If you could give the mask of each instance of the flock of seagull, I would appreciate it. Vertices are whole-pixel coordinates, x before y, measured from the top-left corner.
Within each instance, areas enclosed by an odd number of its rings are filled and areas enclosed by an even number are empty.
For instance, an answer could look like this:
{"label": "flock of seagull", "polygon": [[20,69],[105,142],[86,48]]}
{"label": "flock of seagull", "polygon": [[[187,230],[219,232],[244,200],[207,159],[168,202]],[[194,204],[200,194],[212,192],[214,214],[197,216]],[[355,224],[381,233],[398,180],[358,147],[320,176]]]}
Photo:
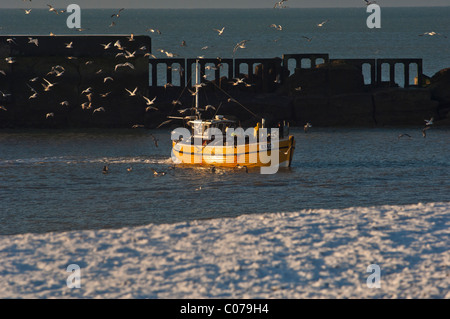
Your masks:
{"label": "flock of seagull", "polygon": [[[44,93],[53,89],[59,83],[50,81],[45,77],[53,76],[58,79],[63,76],[65,72],[65,68],[60,65],[55,65],[46,76],[42,78],[41,84]],[[130,52],[118,40],[114,43],[101,44],[104,50],[110,50],[114,48],[118,50],[116,58],[122,57],[128,60],[136,57],[136,51]],[[158,110],[154,105],[156,97],[150,98],[139,93],[138,86],[133,89],[124,88],[131,98],[139,96],[145,100],[146,106],[145,111]],[[93,107],[92,102],[92,88],[88,88],[81,93],[87,98],[87,101],[80,105],[83,110],[88,110],[93,109],[93,113],[100,112],[105,112],[105,107]],[[246,39],[239,42],[233,47],[233,58],[239,49],[245,49],[250,40]],[[127,61],[122,63],[117,63],[114,67],[114,72],[116,72],[121,68],[126,68],[135,69],[134,65]],[[40,93],[28,83],[27,84],[31,91],[30,100],[36,98]],[[275,3],[273,8],[286,8],[286,2],[289,0],[282,0]],[[58,10],[48,3],[49,12],[57,14],[64,13],[66,10]],[[125,8],[121,8],[110,16],[113,19],[119,19]],[[28,37],[28,44],[36,46],[39,46],[38,38]],[[171,58],[179,55],[159,48],[158,51]],[[232,85],[240,85],[251,86],[242,79],[236,78]],[[226,27],[224,26],[220,28],[212,28],[220,37],[224,34]],[[421,34],[418,36],[446,36],[433,31]],[[272,24],[268,26],[278,31],[283,31],[283,26],[278,24]],[[9,64],[17,63],[14,57],[6,57],[5,61]],[[160,30],[152,28],[147,28],[146,31],[158,34],[163,34]],[[323,27],[331,20],[327,19],[315,25],[319,28]],[[426,136],[426,130],[431,127],[432,119],[431,124],[427,122],[425,127],[422,132],[424,137]],[[10,45],[18,45],[14,38],[8,38],[7,41]],[[114,81],[113,77],[111,75],[104,77],[103,82]],[[65,43],[66,50],[73,49],[73,42]],[[0,98],[7,99],[11,94],[1,92]],[[53,118],[55,113],[51,112],[44,115],[46,119]],[[99,97],[106,98],[111,92],[99,93]],[[308,122],[304,127],[305,134],[312,125]],[[68,101],[61,101],[59,104],[66,107],[70,105]],[[314,37],[301,36],[310,43]],[[40,77],[36,77],[29,80],[30,83],[37,82]],[[26,15],[31,14],[32,9],[23,9]],[[134,35],[132,34],[127,38],[130,42],[134,41]],[[0,111],[7,111],[6,106],[0,105]],[[364,0],[368,6],[376,1]],[[172,101],[173,105],[181,104],[180,100]],[[146,53],[145,56],[156,58],[152,53]],[[116,21],[112,20],[110,27],[116,26]],[[182,40],[181,46],[187,46],[186,41]],[[0,69],[0,74],[5,76],[6,72]],[[201,50],[207,50],[210,46],[204,46]],[[104,70],[98,70],[96,74],[101,74]],[[179,110],[180,114],[189,109]],[[86,65],[94,63],[92,61],[87,61]],[[74,57],[68,56],[67,59],[77,59]],[[145,50],[148,48],[142,47],[138,50]],[[172,86],[168,82],[164,87]],[[192,96],[197,93],[191,91]],[[206,109],[214,107],[209,105]],[[86,29],[80,29],[77,31],[82,31]],[[200,56],[197,58],[204,58]],[[182,72],[185,70],[178,70]]]}
{"label": "flock of seagull", "polygon": [[[59,84],[55,80],[64,76],[66,69],[61,65],[54,65],[46,75],[41,77],[34,77],[28,80],[27,86],[31,91],[30,95],[28,99],[31,100],[35,99],[41,94],[52,90]],[[126,60],[136,58],[136,51],[130,53],[121,43],[119,39],[115,43],[111,42],[106,44],[101,44],[104,50],[110,50],[115,49],[119,52],[114,56],[117,58],[122,57]],[[105,112],[105,108],[101,106],[99,107],[93,107],[92,103],[93,91],[93,87],[88,87],[81,92],[88,100],[80,105],[83,110],[89,110],[93,109],[93,114],[97,112]],[[124,88],[130,97],[142,97],[146,103],[146,112],[152,109],[159,110],[154,105],[156,97],[150,98],[142,94],[138,94],[138,87],[132,89]],[[118,72],[120,68],[129,68],[134,70],[135,66],[130,62],[117,63],[114,67],[114,72]],[[37,38],[28,37],[28,44],[31,45],[39,46],[39,42]],[[113,73],[104,77],[103,84],[114,81]],[[6,57],[5,61],[9,64],[17,63],[15,57]],[[64,43],[64,47],[69,50],[74,49],[74,42]],[[6,40],[9,45],[18,45],[15,38],[9,38]],[[45,113],[45,119],[50,119],[55,116],[54,112]],[[38,84],[38,80],[41,82],[42,92],[38,92],[34,83]],[[2,99],[7,99],[11,94],[0,91]],[[66,100],[59,102],[61,106],[69,107],[69,102]],[[104,93],[97,93],[102,98],[106,98],[112,91]],[[130,42],[136,41],[132,33],[127,39]],[[0,111],[7,111],[6,107],[1,104]],[[100,74],[105,73],[101,68],[94,74]],[[69,60],[77,59],[76,57],[69,56],[65,57]],[[6,72],[0,69],[0,74],[6,77]],[[84,65],[89,65],[94,63],[94,61],[87,61]],[[138,51],[146,51],[147,47],[143,46]],[[118,16],[122,10],[121,10],[114,16]],[[54,76],[54,81],[49,77]],[[144,56],[150,55],[146,52]]]}

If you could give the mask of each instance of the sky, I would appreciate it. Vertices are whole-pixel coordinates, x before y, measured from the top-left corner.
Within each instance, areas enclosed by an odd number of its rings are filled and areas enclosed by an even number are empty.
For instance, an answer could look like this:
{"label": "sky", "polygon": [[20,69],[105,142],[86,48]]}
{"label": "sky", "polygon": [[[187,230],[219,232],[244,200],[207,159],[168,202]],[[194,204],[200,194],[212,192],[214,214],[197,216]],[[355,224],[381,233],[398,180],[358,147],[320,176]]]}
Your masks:
{"label": "sky", "polygon": [[[0,8],[47,8],[47,3],[59,8],[64,8],[71,4],[77,4],[82,8],[166,8],[172,8],[176,9],[185,8],[187,9],[192,8],[272,8],[277,0],[31,0],[0,0]],[[289,0],[284,3],[291,8],[334,7],[356,7],[365,6],[364,0]],[[433,6],[450,6],[450,0],[376,0],[380,6],[392,7]]]}

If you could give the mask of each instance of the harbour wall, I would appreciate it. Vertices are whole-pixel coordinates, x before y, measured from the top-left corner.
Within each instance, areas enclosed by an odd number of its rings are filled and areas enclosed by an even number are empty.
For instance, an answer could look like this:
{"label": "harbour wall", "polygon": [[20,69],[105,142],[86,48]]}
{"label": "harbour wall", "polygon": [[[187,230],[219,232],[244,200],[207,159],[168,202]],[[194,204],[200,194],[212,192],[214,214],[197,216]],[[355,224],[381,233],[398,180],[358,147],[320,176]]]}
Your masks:
{"label": "harbour wall", "polygon": [[[429,78],[423,74],[422,59],[335,59],[324,53],[300,54],[285,54],[280,58],[236,59],[154,58],[151,46],[151,38],[147,36],[112,35],[90,36],[0,36],[0,92],[0,127],[59,127],[157,127],[170,116],[180,116],[179,111],[193,106],[193,85],[195,81],[195,66],[198,59],[202,87],[199,96],[200,103],[213,105],[216,110],[211,109],[203,115],[210,118],[216,113],[238,118],[242,125],[252,125],[262,117],[271,122],[285,120],[302,127],[307,121],[318,126],[384,126],[423,125],[424,118],[436,117],[437,123],[449,124],[450,99],[448,95],[450,83],[448,68]],[[237,84],[236,78],[243,80]]]}

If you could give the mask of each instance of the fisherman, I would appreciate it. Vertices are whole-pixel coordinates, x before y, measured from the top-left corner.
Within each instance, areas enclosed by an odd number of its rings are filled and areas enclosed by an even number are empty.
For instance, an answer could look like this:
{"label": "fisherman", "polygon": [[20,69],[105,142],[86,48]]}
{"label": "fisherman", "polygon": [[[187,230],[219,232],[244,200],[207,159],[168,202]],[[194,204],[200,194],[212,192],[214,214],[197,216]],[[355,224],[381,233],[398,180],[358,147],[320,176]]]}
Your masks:
{"label": "fisherman", "polygon": [[260,125],[260,123],[258,122],[255,127],[254,130],[254,137],[257,141],[258,138],[258,136]]}

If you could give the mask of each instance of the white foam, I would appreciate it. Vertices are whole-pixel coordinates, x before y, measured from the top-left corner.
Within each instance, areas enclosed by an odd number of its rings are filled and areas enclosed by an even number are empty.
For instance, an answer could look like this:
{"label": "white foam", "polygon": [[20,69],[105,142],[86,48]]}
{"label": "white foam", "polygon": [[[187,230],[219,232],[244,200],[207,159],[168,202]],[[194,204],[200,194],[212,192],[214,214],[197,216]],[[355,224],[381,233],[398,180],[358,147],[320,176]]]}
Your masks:
{"label": "white foam", "polygon": [[[142,226],[122,229],[0,236],[1,275],[0,298],[248,298],[449,298],[450,275],[448,266],[450,261],[449,238],[450,202],[397,206],[359,207],[343,209],[317,209],[288,213],[262,214],[170,224]],[[66,267],[70,264],[78,264],[81,268],[81,289],[66,287]],[[367,288],[366,281],[369,275],[366,268],[372,264],[380,265],[381,272],[381,288]]]}

